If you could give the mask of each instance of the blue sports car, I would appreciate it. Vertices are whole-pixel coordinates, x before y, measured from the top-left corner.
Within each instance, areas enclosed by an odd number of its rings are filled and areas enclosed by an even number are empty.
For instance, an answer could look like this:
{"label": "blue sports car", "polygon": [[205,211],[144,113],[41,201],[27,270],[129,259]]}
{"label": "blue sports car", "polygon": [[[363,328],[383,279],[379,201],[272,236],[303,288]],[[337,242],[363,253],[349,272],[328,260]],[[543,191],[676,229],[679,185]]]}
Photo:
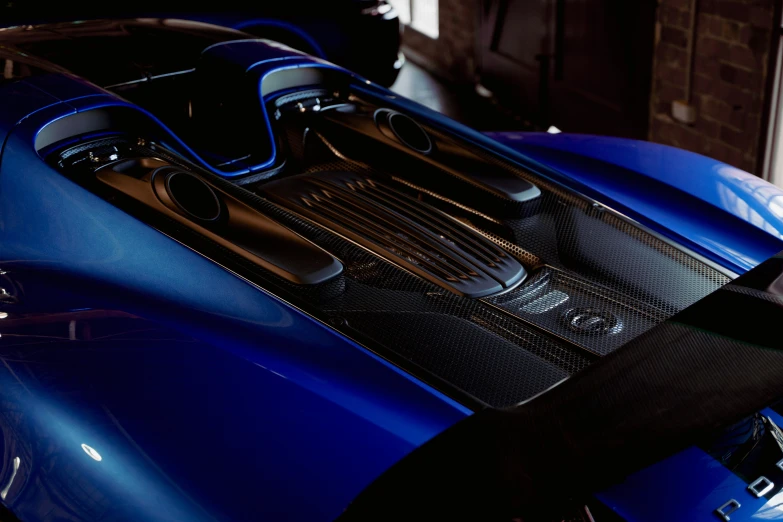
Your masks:
{"label": "blue sports car", "polygon": [[135,0],[131,2],[97,2],[82,0],[70,0],[66,2],[53,2],[49,0],[10,0],[0,7],[0,27],[91,20],[106,18],[177,18],[209,23],[243,31],[256,38],[270,39],[319,58],[326,59],[385,86],[393,84],[405,60],[400,50],[401,38],[401,26],[398,14],[387,0],[291,0],[283,2],[261,1],[253,3],[240,0],[223,0],[219,2],[203,4],[178,0]]}
{"label": "blue sports car", "polygon": [[648,143],[602,137],[474,132],[319,57],[233,29],[170,17],[65,22],[0,29],[0,402],[0,520],[29,522],[126,521],[387,521],[418,520],[646,522],[783,519],[783,340],[783,256],[783,191],[745,172],[692,153]]}

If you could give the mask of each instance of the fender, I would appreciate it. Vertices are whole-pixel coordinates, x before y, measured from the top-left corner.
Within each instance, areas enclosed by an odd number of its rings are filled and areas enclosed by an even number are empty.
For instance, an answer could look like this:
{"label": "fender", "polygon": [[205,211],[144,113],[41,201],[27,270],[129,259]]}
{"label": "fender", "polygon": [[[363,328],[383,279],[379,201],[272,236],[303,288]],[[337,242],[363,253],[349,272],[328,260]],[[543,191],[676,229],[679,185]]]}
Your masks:
{"label": "fender", "polygon": [[741,274],[783,249],[783,191],[754,175],[701,155],[664,145],[628,139],[581,135],[507,132],[493,132],[486,135],[532,159],[546,164],[572,180],[583,183],[602,195],[606,202],[631,209],[642,222],[669,236],[678,235],[702,248],[708,257]]}

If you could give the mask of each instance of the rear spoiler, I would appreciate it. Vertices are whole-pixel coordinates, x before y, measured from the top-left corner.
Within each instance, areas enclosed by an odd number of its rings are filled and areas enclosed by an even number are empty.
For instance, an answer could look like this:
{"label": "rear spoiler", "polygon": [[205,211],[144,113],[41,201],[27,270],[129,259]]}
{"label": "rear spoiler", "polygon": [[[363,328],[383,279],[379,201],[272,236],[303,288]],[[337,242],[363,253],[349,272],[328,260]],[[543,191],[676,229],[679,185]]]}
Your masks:
{"label": "rear spoiler", "polygon": [[505,410],[486,409],[453,426],[404,458],[363,491],[338,519],[342,521],[463,520],[497,521],[547,519],[553,508],[562,507],[568,499],[588,495],[623,480],[627,475],[695,444],[714,431],[751,415],[783,396],[783,252],[652,329],[533,401]]}

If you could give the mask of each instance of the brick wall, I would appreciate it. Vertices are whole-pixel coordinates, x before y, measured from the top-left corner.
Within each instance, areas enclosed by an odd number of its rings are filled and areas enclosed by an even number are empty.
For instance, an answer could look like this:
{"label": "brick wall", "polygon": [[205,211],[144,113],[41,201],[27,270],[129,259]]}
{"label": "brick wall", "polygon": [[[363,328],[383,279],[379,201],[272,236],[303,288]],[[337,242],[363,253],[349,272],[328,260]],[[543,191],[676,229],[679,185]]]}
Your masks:
{"label": "brick wall", "polygon": [[761,124],[773,24],[774,0],[700,0],[698,9],[692,97],[692,102],[697,108],[697,121],[691,125],[680,124],[670,117],[671,101],[684,98],[687,72],[687,46],[689,34],[690,0],[659,0],[659,6],[651,99],[650,140],[673,145],[712,157],[747,171],[757,173],[761,166],[757,164],[758,150],[762,131]]}
{"label": "brick wall", "polygon": [[408,27],[404,33],[403,42],[406,53],[415,61],[420,62],[436,74],[460,83],[465,83],[474,81],[475,65],[475,40],[478,29],[479,0],[439,0],[439,37],[434,40]]}

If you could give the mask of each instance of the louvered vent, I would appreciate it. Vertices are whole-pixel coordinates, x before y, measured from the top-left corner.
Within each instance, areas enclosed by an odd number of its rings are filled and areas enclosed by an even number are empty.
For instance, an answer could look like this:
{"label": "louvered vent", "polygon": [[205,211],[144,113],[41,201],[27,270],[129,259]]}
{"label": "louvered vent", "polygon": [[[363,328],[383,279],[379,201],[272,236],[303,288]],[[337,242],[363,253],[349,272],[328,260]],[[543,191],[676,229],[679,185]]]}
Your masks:
{"label": "louvered vent", "polygon": [[520,282],[527,275],[522,265],[497,246],[439,211],[384,184],[349,173],[332,172],[287,178],[264,186],[265,195],[279,204],[298,213],[433,282],[458,294],[470,297],[483,297],[500,292]]}

